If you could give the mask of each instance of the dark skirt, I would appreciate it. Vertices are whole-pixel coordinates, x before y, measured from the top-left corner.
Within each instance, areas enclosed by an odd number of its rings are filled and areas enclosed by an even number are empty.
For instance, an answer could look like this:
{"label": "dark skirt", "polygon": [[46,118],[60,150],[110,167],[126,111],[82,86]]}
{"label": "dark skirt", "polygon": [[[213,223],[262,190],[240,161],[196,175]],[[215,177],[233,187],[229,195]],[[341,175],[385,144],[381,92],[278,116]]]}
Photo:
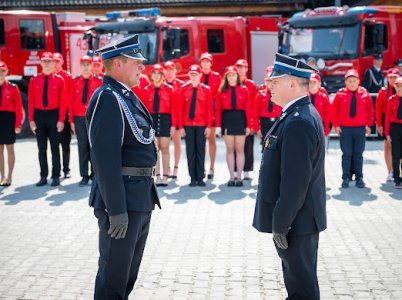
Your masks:
{"label": "dark skirt", "polygon": [[245,111],[243,110],[223,110],[222,115],[222,123],[221,128],[223,136],[224,135],[245,135],[246,123],[246,118]]}
{"label": "dark skirt", "polygon": [[158,137],[170,137],[171,119],[171,115],[166,113],[161,113],[159,114],[152,114],[153,123],[153,127],[155,130],[155,136]]}
{"label": "dark skirt", "polygon": [[0,143],[1,145],[8,144],[14,144],[16,140],[15,127],[15,112],[1,111],[0,114]]}

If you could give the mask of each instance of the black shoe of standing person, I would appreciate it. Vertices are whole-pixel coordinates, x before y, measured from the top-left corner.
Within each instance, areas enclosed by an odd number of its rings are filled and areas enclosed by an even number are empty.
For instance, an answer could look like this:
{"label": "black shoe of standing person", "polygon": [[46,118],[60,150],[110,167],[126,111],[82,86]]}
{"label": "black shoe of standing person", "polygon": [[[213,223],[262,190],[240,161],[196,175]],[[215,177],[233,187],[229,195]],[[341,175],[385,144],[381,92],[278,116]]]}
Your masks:
{"label": "black shoe of standing person", "polygon": [[231,178],[227,184],[228,187],[232,187],[235,186],[235,180],[232,179]]}
{"label": "black shoe of standing person", "polygon": [[70,178],[71,178],[71,175],[69,171],[65,172],[64,173],[64,177],[65,179]]}
{"label": "black shoe of standing person", "polygon": [[362,178],[360,178],[356,180],[356,187],[359,188],[364,188],[365,186],[365,184]]}
{"label": "black shoe of standing person", "polygon": [[79,181],[79,186],[82,187],[87,185],[89,181],[89,177],[88,176],[84,176],[80,182]]}
{"label": "black shoe of standing person", "polygon": [[243,180],[236,180],[235,185],[237,187],[242,187],[243,185]]}
{"label": "black shoe of standing person", "polygon": [[206,185],[206,184],[203,180],[199,180],[197,183],[197,185],[201,187],[205,187]]}
{"label": "black shoe of standing person", "polygon": [[41,178],[36,184],[36,186],[40,187],[41,186],[47,185],[47,179],[45,178]]}
{"label": "black shoe of standing person", "polygon": [[347,179],[343,179],[342,184],[342,186],[340,187],[344,188],[348,188],[349,186],[349,179],[345,178]]}
{"label": "black shoe of standing person", "polygon": [[60,181],[59,177],[55,177],[53,178],[52,179],[51,186],[58,186],[60,185]]}
{"label": "black shoe of standing person", "polygon": [[191,187],[195,187],[197,185],[197,181],[195,180],[191,180],[190,184],[188,185]]}

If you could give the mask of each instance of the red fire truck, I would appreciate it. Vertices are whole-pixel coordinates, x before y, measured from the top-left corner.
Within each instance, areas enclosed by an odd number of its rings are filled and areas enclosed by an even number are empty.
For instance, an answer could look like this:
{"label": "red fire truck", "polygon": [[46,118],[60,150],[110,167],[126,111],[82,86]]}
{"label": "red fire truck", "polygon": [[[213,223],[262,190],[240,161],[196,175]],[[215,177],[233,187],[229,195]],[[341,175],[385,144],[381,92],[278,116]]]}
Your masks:
{"label": "red fire truck", "polygon": [[382,52],[384,57],[383,68],[385,70],[392,67],[397,59],[402,57],[402,49],[401,45],[402,35],[402,6],[378,6],[356,7],[350,8],[346,7],[324,7],[297,13],[280,26],[279,39],[279,51],[290,56],[307,59],[309,57],[314,57],[328,87],[330,93],[335,92],[344,85],[344,75],[349,68],[356,68],[362,77],[365,70],[372,66],[373,54]]}
{"label": "red fire truck", "polygon": [[[86,41],[83,40],[83,32],[96,24],[86,22],[85,18],[85,14],[72,12],[64,13],[56,13],[25,11],[0,11],[0,60],[6,62],[9,68],[9,75],[7,79],[19,85],[22,96],[24,108],[27,112],[27,92],[29,79],[40,72],[40,57],[42,53],[46,51],[55,52],[60,52],[64,55],[67,69],[75,75],[79,73],[79,58],[88,52]],[[22,129],[21,136],[25,136],[30,133],[28,124],[25,119]]]}
{"label": "red fire truck", "polygon": [[[285,21],[278,16],[250,17],[161,17],[159,9],[148,9],[135,11],[115,12],[107,14],[109,22],[98,24],[87,31],[86,36],[90,49],[97,49],[114,39],[135,33],[140,34],[141,47],[147,59],[147,65],[151,65],[169,60],[173,60],[177,64],[178,77],[187,78],[187,73],[190,65],[198,62],[202,52],[208,52],[212,54],[214,61],[213,69],[222,73],[225,67],[235,63],[237,59],[244,58],[249,61],[250,69],[250,76],[258,83],[262,83],[266,66],[273,63],[274,55],[278,48],[278,28],[276,24],[278,20]],[[141,17],[144,13],[148,16]],[[151,68],[147,67],[146,72]]]}

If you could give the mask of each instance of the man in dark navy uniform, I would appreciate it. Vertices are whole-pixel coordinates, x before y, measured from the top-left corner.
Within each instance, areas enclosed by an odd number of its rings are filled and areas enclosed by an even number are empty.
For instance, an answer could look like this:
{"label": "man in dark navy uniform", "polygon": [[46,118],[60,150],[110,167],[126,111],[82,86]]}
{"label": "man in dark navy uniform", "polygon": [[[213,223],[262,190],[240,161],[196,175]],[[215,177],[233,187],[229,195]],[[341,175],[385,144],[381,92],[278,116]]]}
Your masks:
{"label": "man in dark navy uniform", "polygon": [[384,86],[384,76],[382,71],[381,68],[383,61],[383,57],[382,53],[377,53],[372,57],[374,58],[373,62],[373,66],[365,71],[364,78],[362,86],[370,93],[378,93],[380,89]]}
{"label": "man in dark navy uniform", "polygon": [[151,117],[146,109],[132,91],[131,87],[138,84],[141,72],[144,68],[143,62],[144,58],[139,47],[138,35],[120,39],[98,50],[102,58],[106,70],[102,86],[95,91],[91,98],[86,115],[91,153],[90,153],[95,175],[88,203],[94,208],[94,213],[98,220],[99,230],[99,267],[96,279],[94,299],[127,299],[134,286],[138,273],[150,225],[151,213],[156,203],[160,207],[159,200],[152,176],[156,160],[156,151]]}
{"label": "man in dark navy uniform", "polygon": [[303,299],[314,300],[320,298],[317,276],[317,259],[319,232],[326,230],[326,199],[324,165],[325,149],[325,143],[323,125],[319,115],[307,96],[308,92],[310,73],[315,70],[301,61],[277,53],[270,88],[273,101],[283,108],[281,115],[268,132],[263,141],[263,152],[259,178],[259,183],[253,225],[258,231],[272,233],[277,252],[281,259],[285,284],[288,294],[288,299]]}

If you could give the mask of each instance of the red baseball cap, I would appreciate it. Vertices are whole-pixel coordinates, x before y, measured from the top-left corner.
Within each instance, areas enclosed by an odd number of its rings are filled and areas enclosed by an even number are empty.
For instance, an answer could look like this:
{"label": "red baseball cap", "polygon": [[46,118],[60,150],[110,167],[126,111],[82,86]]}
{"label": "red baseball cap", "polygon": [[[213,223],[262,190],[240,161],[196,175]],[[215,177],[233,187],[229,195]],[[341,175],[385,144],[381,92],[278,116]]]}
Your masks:
{"label": "red baseball cap", "polygon": [[402,77],[401,76],[397,78],[394,84],[396,85],[397,84],[402,84]]}
{"label": "red baseball cap", "polygon": [[164,68],[167,69],[175,69],[176,67],[175,63],[171,61],[167,61],[166,63],[165,61]]}
{"label": "red baseball cap", "polygon": [[264,80],[272,80],[272,78],[270,77],[272,73],[274,68],[273,68],[272,64],[271,66],[266,67],[265,73],[265,77]]}
{"label": "red baseball cap", "polygon": [[50,52],[45,52],[41,55],[41,59],[42,61],[45,60],[53,60],[53,54]]}
{"label": "red baseball cap", "polygon": [[199,65],[195,64],[194,64],[190,66],[188,74],[189,72],[189,74],[192,73],[196,73],[201,74],[201,67]]}
{"label": "red baseball cap", "polygon": [[92,59],[92,63],[94,64],[99,63],[97,64],[102,64],[102,60],[101,60],[100,56],[93,56]]}
{"label": "red baseball cap", "polygon": [[392,68],[388,70],[387,73],[387,77],[395,76],[398,77],[400,76],[400,73],[398,69],[396,68]]}
{"label": "red baseball cap", "polygon": [[310,77],[310,81],[321,81],[321,76],[317,73],[313,72]]}
{"label": "red baseball cap", "polygon": [[345,75],[345,79],[347,79],[349,77],[355,77],[359,79],[359,75],[357,71],[358,70],[352,69],[351,69],[347,71]]}
{"label": "red baseball cap", "polygon": [[157,71],[163,73],[163,66],[159,64],[154,64],[156,65],[153,65],[151,73],[152,72]]}
{"label": "red baseball cap", "polygon": [[82,56],[80,59],[80,63],[87,62],[92,62],[92,58],[90,56],[86,55]]}
{"label": "red baseball cap", "polygon": [[238,70],[237,67],[232,65],[233,66],[229,66],[225,68],[225,72],[224,75],[226,75],[230,73],[234,73],[238,74]]}
{"label": "red baseball cap", "polygon": [[239,59],[239,61],[238,59],[235,65],[238,66],[243,66],[248,67],[248,63],[247,60],[243,59]]}
{"label": "red baseball cap", "polygon": [[64,60],[62,54],[57,52],[55,53],[53,53],[53,60],[58,61],[62,61]]}
{"label": "red baseball cap", "polygon": [[5,62],[0,61],[0,69],[3,70],[8,70],[8,68]]}
{"label": "red baseball cap", "polygon": [[210,61],[212,64],[213,60],[212,55],[210,53],[204,52],[206,53],[202,53],[200,59],[201,60],[206,59]]}

